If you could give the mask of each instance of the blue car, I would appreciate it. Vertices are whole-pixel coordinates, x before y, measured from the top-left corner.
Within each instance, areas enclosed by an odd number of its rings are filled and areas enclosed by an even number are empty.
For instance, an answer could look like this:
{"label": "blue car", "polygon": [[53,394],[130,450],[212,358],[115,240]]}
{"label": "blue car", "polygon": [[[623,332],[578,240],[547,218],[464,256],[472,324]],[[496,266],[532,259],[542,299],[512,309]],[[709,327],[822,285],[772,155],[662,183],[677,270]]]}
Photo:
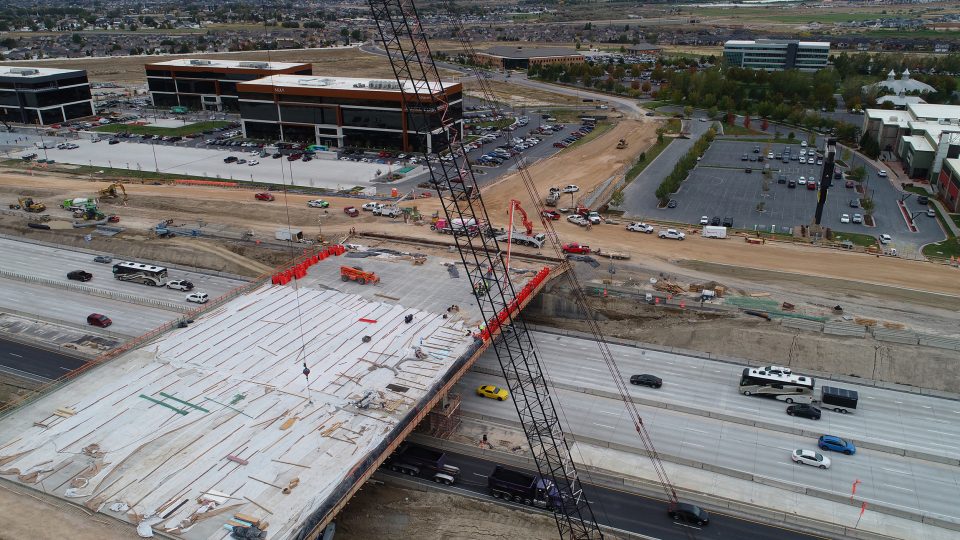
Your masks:
{"label": "blue car", "polygon": [[855,453],[856,449],[853,443],[836,436],[828,435],[821,435],[818,441],[818,445],[820,449],[841,452],[847,455],[851,455]]}

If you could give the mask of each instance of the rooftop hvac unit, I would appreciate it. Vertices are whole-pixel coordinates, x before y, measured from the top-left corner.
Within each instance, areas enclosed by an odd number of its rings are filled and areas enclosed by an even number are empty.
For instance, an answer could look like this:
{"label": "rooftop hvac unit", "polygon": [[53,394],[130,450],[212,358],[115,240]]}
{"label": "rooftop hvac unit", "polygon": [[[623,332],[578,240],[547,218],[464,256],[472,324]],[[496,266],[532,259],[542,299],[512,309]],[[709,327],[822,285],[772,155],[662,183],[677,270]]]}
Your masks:
{"label": "rooftop hvac unit", "polygon": [[29,76],[36,75],[40,73],[38,69],[34,68],[24,68],[14,67],[9,69],[9,73],[14,75]]}
{"label": "rooftop hvac unit", "polygon": [[384,90],[400,90],[400,85],[396,81],[380,80],[371,80],[368,84],[369,88],[373,89]]}
{"label": "rooftop hvac unit", "polygon": [[212,64],[211,60],[201,59],[192,59],[189,61],[190,65],[194,65],[203,66],[212,65]]}
{"label": "rooftop hvac unit", "polygon": [[366,88],[367,85],[363,83],[358,82],[358,83],[353,84],[353,88]]}
{"label": "rooftop hvac unit", "polygon": [[246,68],[265,69],[269,68],[270,64],[267,62],[243,61],[238,63],[238,67]]}
{"label": "rooftop hvac unit", "polygon": [[334,79],[326,78],[302,78],[297,81],[298,85],[304,86],[323,87],[332,85],[335,81]]}

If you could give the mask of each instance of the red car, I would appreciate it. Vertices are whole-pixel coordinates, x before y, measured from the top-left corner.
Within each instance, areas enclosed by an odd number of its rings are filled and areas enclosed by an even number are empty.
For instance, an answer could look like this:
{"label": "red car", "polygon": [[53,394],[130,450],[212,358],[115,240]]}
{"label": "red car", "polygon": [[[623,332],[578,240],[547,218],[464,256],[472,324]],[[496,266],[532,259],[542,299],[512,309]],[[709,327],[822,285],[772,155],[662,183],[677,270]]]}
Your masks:
{"label": "red car", "polygon": [[87,322],[90,325],[97,326],[102,328],[106,328],[112,324],[112,320],[108,317],[104,315],[96,313],[88,315]]}
{"label": "red car", "polygon": [[563,142],[557,142],[553,144],[554,147],[559,148],[564,148],[568,146],[568,144]]}
{"label": "red car", "polygon": [[546,210],[544,210],[541,215],[545,218],[552,220],[559,220],[561,216],[558,212]]}
{"label": "red car", "polygon": [[300,159],[304,156],[303,155],[302,153],[295,153],[291,154],[287,157],[288,161],[295,161]]}
{"label": "red car", "polygon": [[808,182],[806,185],[808,190],[816,190],[817,188],[817,183],[815,182],[808,181]]}
{"label": "red car", "polygon": [[356,217],[359,215],[359,211],[353,206],[349,206],[344,208],[344,213],[351,217]]}
{"label": "red car", "polygon": [[255,195],[255,199],[257,200],[268,201],[274,201],[275,197],[270,193],[266,192],[262,192],[260,193],[256,193]]}
{"label": "red car", "polygon": [[562,246],[562,250],[564,253],[585,254],[589,254],[591,251],[589,246],[576,243],[567,243]]}
{"label": "red car", "polygon": [[845,184],[845,187],[848,188],[854,188],[855,186],[855,182],[852,180],[847,180]]}

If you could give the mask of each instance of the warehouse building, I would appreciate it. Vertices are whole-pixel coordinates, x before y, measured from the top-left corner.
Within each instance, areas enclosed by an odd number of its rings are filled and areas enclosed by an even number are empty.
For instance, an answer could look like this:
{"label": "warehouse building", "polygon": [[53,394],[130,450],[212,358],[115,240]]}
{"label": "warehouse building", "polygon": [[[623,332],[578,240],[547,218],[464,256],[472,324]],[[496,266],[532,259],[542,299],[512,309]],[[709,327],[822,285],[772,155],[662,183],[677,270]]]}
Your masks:
{"label": "warehouse building", "polygon": [[724,55],[727,65],[752,69],[760,69],[768,71],[781,71],[795,69],[806,72],[814,72],[826,67],[828,63],[830,48],[830,42],[814,42],[791,40],[779,40],[761,39],[759,40],[730,40],[724,43]]}
{"label": "warehouse building", "polygon": [[518,69],[527,70],[530,66],[557,64],[575,64],[585,62],[585,57],[572,49],[555,47],[544,48],[517,46],[497,46],[489,49],[485,52],[476,53],[474,61],[478,64],[494,68],[507,70]]}
{"label": "warehouse building", "polygon": [[[447,146],[441,127],[441,111],[433,111],[429,127],[423,125],[420,110],[412,106],[411,82],[405,82],[408,94],[405,101],[397,81],[334,77],[285,75],[274,75],[257,80],[238,84],[239,104],[244,136],[257,139],[301,142],[339,148],[348,147],[394,149],[402,151],[432,151]],[[462,109],[462,84],[444,81],[442,90],[449,106],[448,113],[463,134]],[[436,105],[440,88],[431,88],[431,95]]]}
{"label": "warehouse building", "polygon": [[94,114],[91,90],[86,71],[46,68],[0,66],[0,119],[6,122],[47,125],[59,123],[78,118],[87,117]]}
{"label": "warehouse building", "polygon": [[237,84],[262,78],[270,75],[281,74],[312,75],[312,65],[307,63],[293,63],[207,59],[183,59],[146,64],[145,68],[149,90],[155,107],[181,106],[192,110],[239,111]]}

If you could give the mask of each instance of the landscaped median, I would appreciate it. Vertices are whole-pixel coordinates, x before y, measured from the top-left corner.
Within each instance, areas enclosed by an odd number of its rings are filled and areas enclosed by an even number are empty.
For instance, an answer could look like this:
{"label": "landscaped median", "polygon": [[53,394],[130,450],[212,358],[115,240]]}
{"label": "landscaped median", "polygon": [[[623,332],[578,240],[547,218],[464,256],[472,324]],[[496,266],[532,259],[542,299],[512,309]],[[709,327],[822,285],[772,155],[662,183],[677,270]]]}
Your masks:
{"label": "landscaped median", "polygon": [[690,172],[697,164],[699,159],[706,151],[716,136],[716,132],[711,128],[704,134],[684,156],[679,159],[672,172],[661,182],[656,191],[656,197],[660,200],[661,204],[665,205],[670,195],[678,191],[681,184],[688,176]]}

